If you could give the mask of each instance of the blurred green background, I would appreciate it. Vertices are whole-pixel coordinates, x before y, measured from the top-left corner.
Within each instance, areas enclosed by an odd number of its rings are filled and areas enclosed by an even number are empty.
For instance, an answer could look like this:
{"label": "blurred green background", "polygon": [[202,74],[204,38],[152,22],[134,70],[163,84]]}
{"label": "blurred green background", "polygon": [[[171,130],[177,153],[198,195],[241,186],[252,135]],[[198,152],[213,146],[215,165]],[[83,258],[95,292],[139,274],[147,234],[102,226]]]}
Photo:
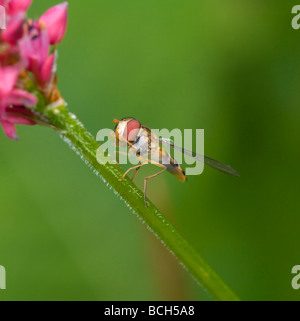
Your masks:
{"label": "blurred green background", "polygon": [[[151,128],[205,128],[205,154],[230,164],[240,172],[241,178],[237,179],[207,168],[202,176],[192,177],[184,185],[170,175],[164,175],[149,184],[149,196],[185,237],[243,300],[299,300],[300,292],[291,288],[292,266],[300,264],[299,147],[300,92],[299,87],[300,58],[300,31],[291,29],[292,7],[300,2],[264,0],[239,1],[184,0],[135,0],[87,1],[72,0],[69,7],[69,24],[66,38],[60,46],[58,67],[59,87],[70,108],[94,135],[102,128],[113,128],[112,119],[133,116]],[[136,218],[126,207],[80,160],[53,130],[36,127],[18,127],[19,142],[10,141],[0,132],[0,264],[7,269],[7,291],[0,291],[0,300],[205,300],[210,298],[161,244]],[[36,18],[57,1],[34,1],[29,16]],[[144,175],[138,174],[137,183],[142,188]],[[151,168],[142,170],[142,174],[153,172]]]}

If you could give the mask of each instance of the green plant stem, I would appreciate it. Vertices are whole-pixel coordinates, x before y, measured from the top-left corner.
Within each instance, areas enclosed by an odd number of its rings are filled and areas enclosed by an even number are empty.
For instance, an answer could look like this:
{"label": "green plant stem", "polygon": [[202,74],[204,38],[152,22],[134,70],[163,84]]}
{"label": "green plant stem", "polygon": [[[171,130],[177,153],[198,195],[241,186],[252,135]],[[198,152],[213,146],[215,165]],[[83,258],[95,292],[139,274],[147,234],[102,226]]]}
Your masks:
{"label": "green plant stem", "polygon": [[52,124],[65,140],[84,160],[94,171],[98,175],[124,200],[128,207],[143,220],[150,229],[169,249],[178,259],[192,275],[207,291],[214,300],[240,300],[233,292],[189,244],[155,206],[148,200],[150,207],[145,207],[143,194],[130,179],[126,179],[122,182],[118,181],[123,176],[123,172],[117,164],[108,164],[102,165],[97,161],[96,154],[100,146],[73,114],[69,113],[66,106],[62,105],[54,108],[49,107],[40,111],[45,118]]}

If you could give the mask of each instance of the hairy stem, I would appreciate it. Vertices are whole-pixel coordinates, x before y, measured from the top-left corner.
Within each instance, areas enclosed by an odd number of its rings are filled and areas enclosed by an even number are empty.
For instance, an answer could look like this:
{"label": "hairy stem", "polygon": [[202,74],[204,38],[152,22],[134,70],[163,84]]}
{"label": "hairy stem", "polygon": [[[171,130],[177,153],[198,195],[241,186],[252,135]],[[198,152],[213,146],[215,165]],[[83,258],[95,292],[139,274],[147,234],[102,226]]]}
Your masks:
{"label": "hairy stem", "polygon": [[238,298],[232,291],[180,234],[155,206],[148,200],[149,207],[145,207],[143,194],[130,179],[125,178],[123,182],[118,181],[124,173],[118,165],[106,163],[105,165],[100,164],[97,160],[96,154],[98,149],[101,148],[92,136],[77,119],[73,114],[69,113],[64,104],[58,107],[49,107],[40,111],[43,117],[52,124],[64,139],[82,158],[86,163],[100,177],[120,196],[131,209],[169,249],[178,259],[199,283],[206,289],[213,299],[218,300],[238,300]]}

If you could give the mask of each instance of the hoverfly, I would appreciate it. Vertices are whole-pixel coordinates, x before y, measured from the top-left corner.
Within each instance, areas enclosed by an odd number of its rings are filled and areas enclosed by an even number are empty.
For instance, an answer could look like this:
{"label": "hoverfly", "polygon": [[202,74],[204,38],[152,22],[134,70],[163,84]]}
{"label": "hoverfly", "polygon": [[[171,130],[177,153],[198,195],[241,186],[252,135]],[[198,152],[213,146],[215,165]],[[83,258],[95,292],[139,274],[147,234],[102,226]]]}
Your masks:
{"label": "hoverfly", "polygon": [[[185,172],[175,159],[170,154],[166,152],[162,145],[167,145],[185,154],[190,157],[224,173],[235,176],[240,176],[234,169],[229,166],[211,158],[187,150],[174,145],[173,142],[165,139],[161,139],[147,127],[143,125],[137,120],[133,118],[125,118],[121,120],[114,119],[113,121],[116,125],[114,132],[115,136],[116,146],[125,145],[129,150],[135,154],[139,161],[139,165],[129,168],[124,174],[120,181],[123,181],[128,173],[133,170],[135,171],[131,179],[133,180],[136,176],[141,167],[150,163],[161,168],[161,171],[144,179],[144,199],[146,207],[148,206],[146,198],[147,186],[147,181],[158,176],[166,171],[170,172],[181,181],[184,182],[187,180]],[[119,151],[115,153],[122,154]],[[116,157],[119,164],[119,160],[117,156]]]}

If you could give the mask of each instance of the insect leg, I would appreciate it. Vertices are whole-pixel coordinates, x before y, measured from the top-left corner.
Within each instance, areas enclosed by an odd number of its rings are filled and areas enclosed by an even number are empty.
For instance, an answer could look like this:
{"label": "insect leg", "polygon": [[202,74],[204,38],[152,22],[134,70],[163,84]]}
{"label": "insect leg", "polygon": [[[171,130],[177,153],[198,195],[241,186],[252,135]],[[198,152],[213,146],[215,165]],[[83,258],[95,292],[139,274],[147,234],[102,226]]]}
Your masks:
{"label": "insect leg", "polygon": [[138,170],[143,166],[147,164],[140,164],[138,165],[130,168],[124,173],[123,177],[118,181],[123,181],[128,173],[132,170],[135,169],[136,171],[136,173],[133,175],[135,176]]}
{"label": "insect leg", "polygon": [[154,178],[158,176],[167,170],[167,167],[163,165],[155,163],[152,164],[155,165],[159,167],[163,167],[164,169],[156,174],[153,175],[145,178],[144,181],[144,196],[145,206],[148,207],[147,201],[146,199],[147,183],[148,180]]}
{"label": "insect leg", "polygon": [[[141,167],[137,167],[139,168],[136,168],[135,172],[131,179],[133,181],[136,176],[137,175],[139,170],[140,170]],[[141,166],[141,163],[140,164]]]}
{"label": "insect leg", "polygon": [[119,151],[114,151],[115,156],[118,164],[119,164],[119,157],[116,155],[118,154],[127,156],[127,153]]}
{"label": "insect leg", "polygon": [[119,160],[119,158],[117,154],[121,153],[118,151],[114,151],[115,157],[118,164],[120,163]]}

